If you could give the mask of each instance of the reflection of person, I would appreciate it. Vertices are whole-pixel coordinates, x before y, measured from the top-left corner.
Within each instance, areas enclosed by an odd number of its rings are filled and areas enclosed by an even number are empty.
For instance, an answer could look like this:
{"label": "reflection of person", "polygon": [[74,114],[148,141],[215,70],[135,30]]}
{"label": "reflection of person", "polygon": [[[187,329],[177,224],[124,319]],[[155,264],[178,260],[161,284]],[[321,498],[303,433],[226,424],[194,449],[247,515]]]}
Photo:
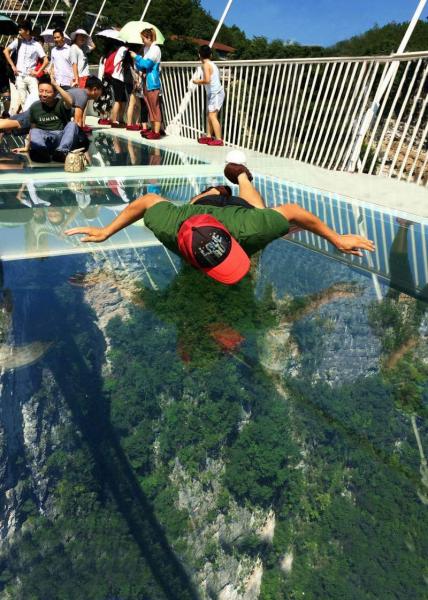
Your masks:
{"label": "reflection of person", "polygon": [[400,291],[403,291],[408,294],[414,296],[415,294],[415,285],[409,262],[408,253],[408,236],[409,230],[413,223],[404,219],[398,218],[399,227],[397,231],[390,249],[389,259],[390,275],[390,288],[387,295],[390,298],[398,298]]}
{"label": "reflection of person", "polygon": [[25,225],[25,233],[26,251],[48,254],[50,245],[49,240],[53,241],[57,244],[65,240],[64,229],[67,225],[75,216],[78,209],[75,207],[61,207],[51,206],[44,208],[39,206],[32,209],[27,209],[33,218]]}
{"label": "reflection of person", "polygon": [[223,146],[221,126],[218,118],[218,114],[222,107],[225,96],[223,87],[221,83],[219,70],[216,64],[211,61],[212,49],[207,45],[202,45],[199,50],[199,55],[202,65],[202,78],[193,80],[193,84],[198,85],[205,85],[207,96],[207,135],[199,138],[198,142],[212,146]]}
{"label": "reflection of person", "polygon": [[0,171],[4,171],[21,170],[26,166],[26,160],[24,156],[21,156],[16,153],[9,154],[0,156]]}
{"label": "reflection of person", "polygon": [[239,198],[251,206],[236,205],[220,206],[190,204],[178,206],[156,194],[147,194],[132,202],[111,224],[101,228],[79,227],[67,231],[67,235],[84,234],[83,242],[102,242],[129,225],[144,217],[145,224],[168,249],[180,255],[195,268],[224,284],[235,284],[246,275],[250,267],[249,256],[262,249],[274,240],[283,236],[289,231],[291,225],[296,225],[322,237],[331,243],[341,252],[362,256],[362,250],[374,250],[374,243],[358,235],[341,235],[332,230],[317,217],[296,204],[288,204],[266,209],[263,199],[251,183],[252,175],[244,165],[228,163],[225,169],[225,174],[231,182],[239,184]]}
{"label": "reflection of person", "polygon": [[233,355],[240,351],[245,343],[245,358],[250,359],[257,351],[255,345],[255,332],[259,334],[272,324],[272,314],[269,312],[265,298],[258,299],[254,291],[255,282],[254,277],[247,277],[235,286],[226,287],[209,278],[202,278],[189,265],[185,265],[168,286],[160,290],[142,288],[140,292],[146,310],[150,310],[165,323],[172,323],[176,328],[177,352],[183,362],[199,368],[219,360],[225,355]]}
{"label": "reflection of person", "polygon": [[135,66],[138,71],[145,70],[144,89],[144,99],[147,105],[149,116],[151,122],[152,130],[146,133],[142,132],[147,139],[155,140],[160,139],[161,120],[162,122],[160,103],[160,74],[161,52],[159,46],[155,43],[156,39],[156,32],[152,29],[145,29],[141,32],[141,36],[144,46],[144,57],[131,52],[131,54],[135,61]]}
{"label": "reflection of person", "polygon": [[[19,38],[16,38],[4,51],[5,56],[16,77],[16,85],[19,96],[21,106],[24,107],[27,95],[37,95],[37,77],[45,68],[49,62],[45,52],[40,43],[33,38],[32,33],[32,27],[30,21],[22,21],[19,30]],[[16,66],[11,56],[14,51],[17,55]],[[42,61],[39,67],[38,65],[40,58]]]}

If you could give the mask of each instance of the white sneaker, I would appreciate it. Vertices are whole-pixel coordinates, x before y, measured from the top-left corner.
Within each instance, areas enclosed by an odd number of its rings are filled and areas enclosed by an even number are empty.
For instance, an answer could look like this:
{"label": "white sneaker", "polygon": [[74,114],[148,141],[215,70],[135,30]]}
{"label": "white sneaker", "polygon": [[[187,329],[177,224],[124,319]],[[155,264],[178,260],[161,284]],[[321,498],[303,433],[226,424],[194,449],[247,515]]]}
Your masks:
{"label": "white sneaker", "polygon": [[242,164],[245,165],[247,160],[246,154],[243,152],[239,150],[231,150],[226,156],[226,163]]}

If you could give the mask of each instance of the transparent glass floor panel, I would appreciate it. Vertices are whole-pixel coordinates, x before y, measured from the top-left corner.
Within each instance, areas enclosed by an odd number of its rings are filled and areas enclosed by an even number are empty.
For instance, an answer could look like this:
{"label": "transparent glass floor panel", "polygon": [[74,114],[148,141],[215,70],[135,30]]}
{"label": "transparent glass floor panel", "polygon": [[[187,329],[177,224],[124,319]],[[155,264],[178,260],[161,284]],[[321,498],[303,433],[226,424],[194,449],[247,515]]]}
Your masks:
{"label": "transparent glass floor panel", "polygon": [[[116,167],[185,165],[204,164],[203,160],[190,155],[146,144],[141,140],[132,140],[122,136],[118,133],[111,134],[100,130],[94,130],[89,138],[91,143],[88,152],[89,166]],[[0,142],[0,172],[39,172],[46,169],[57,169],[61,174],[62,166],[56,162],[44,165],[32,163],[27,154],[14,154],[11,150],[25,146],[25,139],[21,136],[5,135]]]}
{"label": "transparent glass floor panel", "polygon": [[[0,261],[0,511],[0,597],[41,599],[65,598],[186,600],[220,596],[226,582],[235,597],[307,598],[333,600],[348,598],[425,598],[428,533],[427,408],[428,323],[426,298],[415,296],[414,270],[405,271],[413,297],[382,280],[376,288],[370,272],[336,260],[307,240],[273,242],[253,265],[253,274],[236,286],[223,286],[182,265],[161,247],[98,248],[96,252],[22,260]],[[418,225],[392,221],[394,242],[399,248],[401,271],[418,235]]]}
{"label": "transparent glass floor panel", "polygon": [[[77,238],[64,236],[64,230],[77,225],[101,226],[107,224],[132,200],[147,192],[157,193],[175,202],[186,202],[206,188],[217,183],[227,183],[220,174],[217,178],[149,178],[117,177],[68,182],[37,181],[20,184],[5,184],[1,186],[0,205],[0,255],[3,259],[87,251],[87,245],[82,245]],[[373,239],[376,245],[376,252],[359,257],[342,255],[324,240],[308,232],[296,232],[286,237],[290,242],[301,245],[368,272],[374,276],[392,280],[394,286],[416,293],[425,289],[428,283],[427,243],[428,235],[428,223],[410,221],[368,205],[356,205],[347,199],[266,177],[255,176],[255,184],[270,207],[289,202],[296,202],[317,215],[333,228],[342,233],[356,232]],[[121,232],[100,246],[93,245],[92,250],[156,244],[156,239],[143,225],[142,221]],[[235,185],[233,193],[239,193]]]}

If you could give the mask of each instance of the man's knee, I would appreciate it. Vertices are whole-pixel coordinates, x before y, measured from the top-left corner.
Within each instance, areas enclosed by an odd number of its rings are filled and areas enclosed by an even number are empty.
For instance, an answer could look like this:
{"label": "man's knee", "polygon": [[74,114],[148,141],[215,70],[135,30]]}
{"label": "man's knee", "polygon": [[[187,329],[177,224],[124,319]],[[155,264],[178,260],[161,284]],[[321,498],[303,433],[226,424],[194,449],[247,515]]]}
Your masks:
{"label": "man's knee", "polygon": [[71,133],[75,133],[77,135],[79,131],[79,128],[76,122],[72,121],[69,121],[64,128],[63,132]]}

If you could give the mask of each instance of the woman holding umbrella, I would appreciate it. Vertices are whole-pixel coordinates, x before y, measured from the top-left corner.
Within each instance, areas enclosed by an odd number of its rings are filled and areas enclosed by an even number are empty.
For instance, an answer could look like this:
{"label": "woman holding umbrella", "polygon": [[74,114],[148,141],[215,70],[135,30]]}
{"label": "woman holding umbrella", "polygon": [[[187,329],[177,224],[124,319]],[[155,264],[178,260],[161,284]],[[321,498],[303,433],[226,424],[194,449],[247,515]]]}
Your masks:
{"label": "woman holding umbrella", "polygon": [[144,99],[147,105],[149,116],[153,129],[146,134],[144,130],[140,133],[147,139],[154,140],[160,139],[161,120],[160,95],[160,74],[161,52],[160,48],[156,43],[156,34],[155,30],[151,28],[141,30],[141,38],[144,45],[144,56],[138,55],[132,52],[131,54],[135,61],[135,66],[137,70],[141,71],[145,70],[144,87]]}
{"label": "woman holding umbrella", "polygon": [[72,85],[81,88],[85,88],[86,81],[89,76],[89,65],[87,56],[91,51],[95,49],[95,45],[87,32],[83,29],[78,29],[70,35],[72,43],[70,55],[74,78]]}

